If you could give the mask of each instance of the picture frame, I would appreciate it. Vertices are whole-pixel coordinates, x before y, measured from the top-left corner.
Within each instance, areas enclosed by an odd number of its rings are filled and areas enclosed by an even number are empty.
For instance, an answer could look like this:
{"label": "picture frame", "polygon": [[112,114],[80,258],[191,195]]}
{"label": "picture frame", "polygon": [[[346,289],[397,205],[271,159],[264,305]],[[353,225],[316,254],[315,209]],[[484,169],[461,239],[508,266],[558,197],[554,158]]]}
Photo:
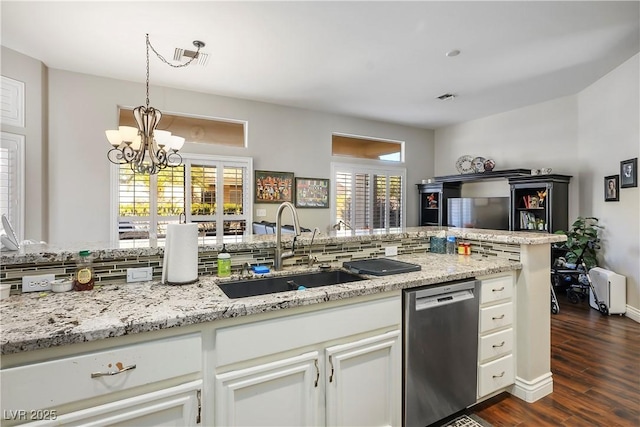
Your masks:
{"label": "picture frame", "polygon": [[619,201],[619,175],[613,175],[609,176],[604,176],[604,201],[606,202],[615,201]]}
{"label": "picture frame", "polygon": [[277,172],[271,171],[255,170],[254,174],[255,186],[255,203],[272,203],[293,202],[293,190],[294,174],[291,172]]}
{"label": "picture frame", "polygon": [[329,179],[296,177],[295,180],[295,204],[296,208],[329,208],[329,196],[330,190],[329,183]]}
{"label": "picture frame", "polygon": [[620,187],[625,188],[638,187],[638,179],[637,164],[638,158],[634,158],[626,160],[620,162]]}

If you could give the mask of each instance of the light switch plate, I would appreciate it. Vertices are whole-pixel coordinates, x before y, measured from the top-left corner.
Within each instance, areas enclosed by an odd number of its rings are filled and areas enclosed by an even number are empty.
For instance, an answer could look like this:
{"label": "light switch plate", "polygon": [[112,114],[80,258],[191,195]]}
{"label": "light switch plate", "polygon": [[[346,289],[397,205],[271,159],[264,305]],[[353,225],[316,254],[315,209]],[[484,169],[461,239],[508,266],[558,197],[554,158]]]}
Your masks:
{"label": "light switch plate", "polygon": [[388,246],[390,247],[385,247],[385,256],[397,256],[398,252],[397,251],[397,246]]}
{"label": "light switch plate", "polygon": [[148,281],[152,280],[153,274],[153,267],[142,267],[140,268],[127,268],[127,283]]}

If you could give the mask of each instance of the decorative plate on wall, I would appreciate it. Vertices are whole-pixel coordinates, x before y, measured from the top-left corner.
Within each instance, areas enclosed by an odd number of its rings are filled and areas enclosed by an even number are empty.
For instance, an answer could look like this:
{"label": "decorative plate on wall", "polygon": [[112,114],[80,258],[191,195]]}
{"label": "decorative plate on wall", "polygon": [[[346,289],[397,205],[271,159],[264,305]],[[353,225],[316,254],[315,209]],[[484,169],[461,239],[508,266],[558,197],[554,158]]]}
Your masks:
{"label": "decorative plate on wall", "polygon": [[468,155],[464,155],[460,157],[459,157],[457,161],[456,162],[456,167],[459,173],[463,174],[476,172],[475,171],[473,165],[473,157]]}
{"label": "decorative plate on wall", "polygon": [[484,166],[486,159],[483,157],[475,157],[472,161],[474,172],[479,173],[481,173],[485,171],[485,167]]}
{"label": "decorative plate on wall", "polygon": [[484,171],[487,172],[493,171],[493,170],[495,167],[495,162],[493,159],[489,159],[485,161],[484,166]]}

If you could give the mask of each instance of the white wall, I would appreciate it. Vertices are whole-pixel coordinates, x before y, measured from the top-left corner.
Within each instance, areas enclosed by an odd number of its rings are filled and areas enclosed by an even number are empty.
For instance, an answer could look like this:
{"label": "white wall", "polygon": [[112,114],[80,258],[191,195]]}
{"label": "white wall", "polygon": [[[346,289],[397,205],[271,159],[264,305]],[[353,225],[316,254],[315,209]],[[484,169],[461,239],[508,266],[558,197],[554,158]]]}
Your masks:
{"label": "white wall", "polygon": [[605,228],[602,233],[603,239],[600,265],[627,277],[627,303],[640,310],[640,192],[638,187],[620,189],[619,202],[604,202],[604,176],[620,174],[620,161],[640,157],[640,110],[638,93],[640,93],[640,55],[636,55],[583,91],[578,96],[579,128],[580,198],[579,209],[582,214],[597,217]]}
{"label": "white wall", "polygon": [[[345,158],[331,157],[331,133],[338,132],[406,141],[407,195],[407,225],[416,225],[418,212],[416,183],[425,177],[433,175],[433,131],[263,103],[166,88],[151,87],[150,105],[164,112],[237,119],[248,121],[248,148],[216,147],[187,143],[182,151],[233,156],[248,156],[254,159],[254,169],[293,172],[296,176],[329,178],[331,160],[345,162]],[[144,102],[144,85],[140,84],[51,69],[49,73],[49,138],[51,150],[50,159],[50,242],[109,241],[109,163],[105,157],[109,147],[103,131],[117,127],[117,105],[134,107]],[[299,209],[300,225],[310,228],[319,227],[322,231],[329,227],[331,209]],[[253,208],[267,208],[267,217],[254,219],[275,221],[276,204],[260,204]],[[288,214],[284,215],[285,222],[289,220]]]}
{"label": "white wall", "polygon": [[[638,188],[621,189],[620,202],[603,202],[603,176],[619,173],[620,161],[638,156],[640,150],[639,119],[638,54],[579,94],[436,130],[435,135],[436,175],[456,174],[455,160],[465,154],[495,159],[497,169],[532,168],[551,167],[554,173],[573,175],[570,186],[569,215],[570,224],[578,216],[597,216],[605,227],[603,234],[602,265],[627,277],[628,304],[640,310],[640,241]],[[509,186],[504,180],[485,183],[463,185],[463,195],[490,195],[509,196]]]}
{"label": "white wall", "polygon": [[[549,166],[553,173],[573,176],[570,185],[570,204],[569,221],[577,215],[578,207],[579,165],[577,159],[577,102],[575,96],[569,96],[480,119],[435,130],[435,141],[436,175],[458,174],[455,165],[457,159],[462,155],[480,156],[493,159],[496,164],[495,170],[516,169],[538,169]],[[506,179],[463,185],[462,196],[485,196],[490,195],[508,197],[511,191]]]}
{"label": "white wall", "polygon": [[10,49],[2,47],[1,52],[1,74],[25,84],[25,128],[2,125],[3,131],[25,136],[25,166],[26,172],[25,183],[27,198],[25,202],[25,216],[24,239],[39,240],[48,240],[47,219],[48,208],[47,201],[46,181],[47,173],[47,151],[46,116],[43,110],[46,99],[46,69],[41,62],[20,54]]}

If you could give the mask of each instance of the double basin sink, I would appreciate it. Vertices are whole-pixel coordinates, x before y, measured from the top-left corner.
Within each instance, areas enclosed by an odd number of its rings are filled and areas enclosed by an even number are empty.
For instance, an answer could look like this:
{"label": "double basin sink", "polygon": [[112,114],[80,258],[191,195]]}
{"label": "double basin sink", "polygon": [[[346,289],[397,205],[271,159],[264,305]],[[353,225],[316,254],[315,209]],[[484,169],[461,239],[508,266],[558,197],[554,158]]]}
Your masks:
{"label": "double basin sink", "polygon": [[228,297],[233,299],[297,290],[352,282],[366,279],[364,277],[342,270],[332,270],[303,274],[295,274],[283,276],[267,277],[253,279],[241,280],[217,284]]}
{"label": "double basin sink", "polygon": [[282,276],[266,277],[255,279],[239,280],[218,285],[228,297],[234,299],[296,290],[354,282],[367,279],[352,272],[377,276],[406,273],[421,270],[421,265],[385,258],[369,259],[344,262],[342,266],[347,269],[339,270],[323,271],[304,274],[294,274]]}

